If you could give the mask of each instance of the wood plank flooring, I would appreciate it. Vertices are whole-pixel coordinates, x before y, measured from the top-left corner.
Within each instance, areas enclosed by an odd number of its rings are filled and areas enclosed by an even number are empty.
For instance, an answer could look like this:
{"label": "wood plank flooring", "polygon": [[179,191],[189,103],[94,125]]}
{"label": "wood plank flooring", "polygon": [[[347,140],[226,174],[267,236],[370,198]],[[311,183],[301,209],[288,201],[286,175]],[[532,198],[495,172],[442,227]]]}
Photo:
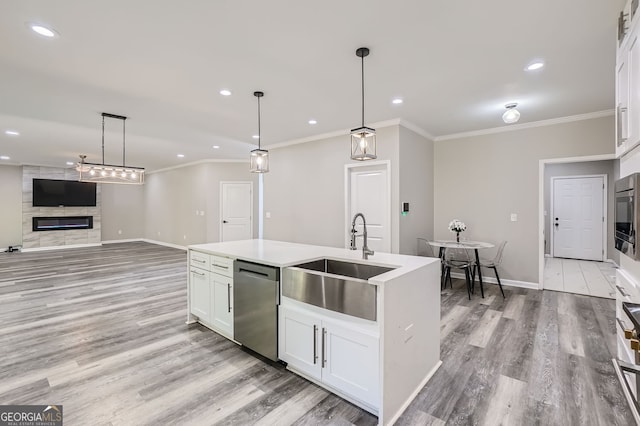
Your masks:
{"label": "wood plank flooring", "polygon": [[[374,425],[377,418],[276,365],[265,363],[200,325],[186,325],[186,254],[182,251],[145,243],[124,243],[91,248],[27,253],[0,253],[0,404],[64,404],[65,425],[217,424],[308,425]],[[546,291],[506,288],[504,301],[495,285],[488,285],[485,300],[476,295],[469,302],[462,280],[454,280],[454,288],[441,292],[441,367],[399,420],[400,425],[480,424],[485,425],[628,425],[634,424],[609,360],[615,355],[615,306],[612,300]]]}

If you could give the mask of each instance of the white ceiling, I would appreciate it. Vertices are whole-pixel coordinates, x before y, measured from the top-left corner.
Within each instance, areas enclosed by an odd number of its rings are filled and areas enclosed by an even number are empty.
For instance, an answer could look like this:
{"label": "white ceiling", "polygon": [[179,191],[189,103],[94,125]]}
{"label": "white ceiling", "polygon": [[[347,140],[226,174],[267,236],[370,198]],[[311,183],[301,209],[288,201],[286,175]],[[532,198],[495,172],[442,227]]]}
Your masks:
{"label": "white ceiling", "polygon": [[[130,116],[127,122],[127,164],[156,169],[209,158],[245,159],[255,141],[250,137],[257,132],[256,90],[262,90],[262,136],[263,146],[360,126],[360,61],[354,49],[367,45],[372,53],[365,59],[367,124],[401,117],[435,136],[502,126],[501,116],[506,102],[518,101],[522,123],[613,109],[616,18],[625,1],[544,0],[534,1],[493,0],[463,2],[424,0],[328,0],[316,2],[300,0],[188,0],[115,0],[100,2],[81,0],[27,0],[4,2],[0,12],[0,155],[11,156],[11,162],[60,166],[86,153],[89,161],[100,162],[100,112]],[[121,162],[121,121],[107,121],[107,163]],[[30,31],[25,22],[38,22],[54,28],[61,36],[49,40]],[[535,58],[543,58],[547,66],[540,72],[524,72],[524,67]],[[22,132],[18,138],[3,134],[8,128]],[[223,87],[232,90],[232,96],[224,97],[218,93]],[[396,95],[405,99],[402,105],[390,104]],[[314,126],[306,123],[311,117],[319,122]]]}

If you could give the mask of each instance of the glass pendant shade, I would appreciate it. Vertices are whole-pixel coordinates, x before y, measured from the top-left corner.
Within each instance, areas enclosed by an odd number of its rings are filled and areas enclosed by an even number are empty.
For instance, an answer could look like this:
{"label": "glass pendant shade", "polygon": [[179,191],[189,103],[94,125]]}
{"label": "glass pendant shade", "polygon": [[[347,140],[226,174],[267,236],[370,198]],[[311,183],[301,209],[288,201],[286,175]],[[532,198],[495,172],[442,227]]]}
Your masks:
{"label": "glass pendant shade", "polygon": [[361,161],[369,160],[377,158],[376,151],[376,134],[374,129],[366,127],[360,127],[351,131],[351,159]]}
{"label": "glass pendant shade", "polygon": [[264,173],[269,172],[269,155],[267,150],[255,149],[250,152],[250,172],[255,173]]}
{"label": "glass pendant shade", "polygon": [[113,165],[78,162],[76,169],[79,173],[79,181],[84,182],[106,183],[129,184],[144,184],[145,169],[136,167],[126,166],[127,167]]}
{"label": "glass pendant shade", "polygon": [[512,124],[518,122],[520,117],[520,113],[516,108],[517,104],[507,104],[506,106],[507,110],[503,113],[502,118],[504,122],[508,124]]}

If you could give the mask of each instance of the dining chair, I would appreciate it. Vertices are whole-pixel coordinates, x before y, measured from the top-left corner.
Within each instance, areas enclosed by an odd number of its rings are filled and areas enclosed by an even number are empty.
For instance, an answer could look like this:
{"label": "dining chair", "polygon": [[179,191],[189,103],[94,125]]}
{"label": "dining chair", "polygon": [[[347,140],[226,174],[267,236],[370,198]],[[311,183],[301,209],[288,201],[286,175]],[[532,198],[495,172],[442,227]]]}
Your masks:
{"label": "dining chair", "polygon": [[472,287],[472,269],[475,264],[469,255],[468,250],[461,248],[445,248],[443,263],[445,272],[444,285],[445,287],[448,280],[452,288],[451,269],[460,269],[464,270],[466,281],[469,301],[471,297]]}
{"label": "dining chair", "polygon": [[432,246],[430,245],[428,240],[423,238],[417,238],[417,254],[418,256],[429,257],[439,257],[434,254],[434,252]]}
{"label": "dining chair", "polygon": [[[496,255],[493,259],[489,259],[480,257],[480,263],[479,267],[489,268],[493,269],[501,292],[504,299],[505,297],[504,292],[501,283],[497,269],[497,267],[501,264],[503,256],[504,248],[508,241],[501,241],[498,247]],[[472,275],[472,282],[474,281],[476,270],[474,264]]]}

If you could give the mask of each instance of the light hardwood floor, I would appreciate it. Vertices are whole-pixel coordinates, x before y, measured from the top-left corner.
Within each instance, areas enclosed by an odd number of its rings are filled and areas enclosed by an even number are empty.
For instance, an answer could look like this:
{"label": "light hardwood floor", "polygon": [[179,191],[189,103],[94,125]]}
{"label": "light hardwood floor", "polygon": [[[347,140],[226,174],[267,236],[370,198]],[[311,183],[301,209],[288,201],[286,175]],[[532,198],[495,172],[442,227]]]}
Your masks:
{"label": "light hardwood floor", "polygon": [[[285,370],[281,365],[262,362],[225,339],[198,325],[186,326],[186,252],[144,243],[125,243],[80,250],[73,249],[33,253],[0,254],[0,404],[64,404],[65,425],[211,424],[316,425],[374,425],[377,418]],[[476,295],[469,301],[462,281],[454,279],[454,288],[442,291],[441,328],[441,357],[444,363],[397,423],[401,425],[453,424],[516,425],[631,425],[633,421],[609,360],[615,355],[614,301],[554,292],[506,288],[504,301],[495,285],[488,285],[485,300]]]}

